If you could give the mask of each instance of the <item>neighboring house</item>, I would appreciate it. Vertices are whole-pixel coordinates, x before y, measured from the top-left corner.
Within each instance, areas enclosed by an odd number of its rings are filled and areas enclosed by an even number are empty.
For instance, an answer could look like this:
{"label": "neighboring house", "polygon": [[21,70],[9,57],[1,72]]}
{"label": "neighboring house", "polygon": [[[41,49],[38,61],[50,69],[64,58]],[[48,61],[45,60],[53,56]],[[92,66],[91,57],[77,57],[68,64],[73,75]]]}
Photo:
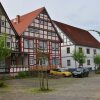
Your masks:
{"label": "neighboring house", "polygon": [[62,58],[62,67],[73,68],[78,67],[79,64],[73,59],[72,55],[75,49],[76,50],[80,50],[81,52],[81,49],[84,53],[86,57],[86,62],[82,65],[85,67],[92,67],[93,70],[95,66],[95,64],[94,66],[93,56],[97,54],[100,54],[100,44],[88,31],[78,28],[65,24],[60,22],[54,21],[56,27],[59,33],[63,39],[65,41],[61,44]]}
{"label": "neighboring house", "polygon": [[[40,68],[40,66],[44,66],[46,68],[50,69],[61,66],[61,44],[62,40],[55,27],[52,21],[45,8],[44,7],[39,9],[38,9],[32,12],[26,14],[22,16],[18,15],[17,16],[16,18],[12,20],[12,23],[14,27],[17,32],[18,36],[20,37],[18,43],[19,43],[19,47],[20,51],[21,54],[18,54],[17,57],[14,62],[15,62],[16,68],[13,68],[13,72],[28,70],[32,70]],[[45,58],[44,56],[45,54]]]}
{"label": "neighboring house", "polygon": [[12,53],[10,57],[5,59],[6,60],[0,60],[0,73],[9,73],[10,72],[10,68],[13,67],[14,63],[13,65],[14,56],[15,58],[14,54],[15,56],[17,52],[18,54],[17,42],[18,42],[16,38],[18,37],[16,32],[10,20],[9,19],[9,18],[6,13],[0,1],[0,35],[1,37],[3,33],[6,33],[7,35],[6,42],[6,46],[12,50]]}

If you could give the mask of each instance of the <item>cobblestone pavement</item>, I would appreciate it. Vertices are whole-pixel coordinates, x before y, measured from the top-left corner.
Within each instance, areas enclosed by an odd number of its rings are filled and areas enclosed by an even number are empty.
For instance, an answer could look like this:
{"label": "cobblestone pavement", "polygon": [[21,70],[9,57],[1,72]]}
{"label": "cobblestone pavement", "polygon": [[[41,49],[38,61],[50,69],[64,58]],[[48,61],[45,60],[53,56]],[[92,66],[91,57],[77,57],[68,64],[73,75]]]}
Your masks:
{"label": "cobblestone pavement", "polygon": [[[1,93],[0,91],[0,100],[100,100],[100,75],[96,75],[96,76],[85,78],[80,79],[76,79],[75,82],[71,83],[72,84],[65,85],[61,88],[60,86],[60,88],[56,88],[55,91],[47,93],[31,93],[23,91],[20,90],[22,89],[15,88],[14,91],[6,92],[2,93],[4,92]],[[58,80],[61,81],[61,79],[57,79],[58,82]]]}

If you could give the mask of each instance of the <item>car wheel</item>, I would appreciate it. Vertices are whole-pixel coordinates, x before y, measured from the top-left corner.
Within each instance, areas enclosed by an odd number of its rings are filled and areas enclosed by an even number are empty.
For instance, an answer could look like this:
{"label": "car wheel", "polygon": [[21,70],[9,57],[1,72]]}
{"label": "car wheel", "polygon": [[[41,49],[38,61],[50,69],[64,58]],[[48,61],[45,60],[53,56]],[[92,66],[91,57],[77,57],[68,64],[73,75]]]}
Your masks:
{"label": "car wheel", "polygon": [[88,77],[90,75],[88,74],[85,76]]}
{"label": "car wheel", "polygon": [[81,74],[81,78],[85,77],[83,76],[85,75]]}

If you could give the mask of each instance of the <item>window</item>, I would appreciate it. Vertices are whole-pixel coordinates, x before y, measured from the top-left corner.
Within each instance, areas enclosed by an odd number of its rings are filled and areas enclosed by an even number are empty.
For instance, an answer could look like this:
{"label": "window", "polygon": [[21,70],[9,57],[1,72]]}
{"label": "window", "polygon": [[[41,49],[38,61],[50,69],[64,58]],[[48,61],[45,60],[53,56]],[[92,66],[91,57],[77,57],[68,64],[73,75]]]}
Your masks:
{"label": "window", "polygon": [[34,65],[34,57],[30,56],[32,57],[29,57],[29,63],[30,65]]}
{"label": "window", "polygon": [[94,54],[96,54],[96,49],[93,50]]}
{"label": "window", "polygon": [[43,57],[39,60],[39,64],[43,66],[48,66],[48,58]]}
{"label": "window", "polygon": [[39,30],[35,28],[31,27],[29,27],[29,31],[33,33],[39,33]]}
{"label": "window", "polygon": [[35,23],[39,23],[39,20],[37,19],[35,19]]}
{"label": "window", "polygon": [[67,66],[71,66],[71,61],[69,60],[67,60]]}
{"label": "window", "polygon": [[5,60],[1,60],[0,63],[0,67],[5,67]]}
{"label": "window", "polygon": [[48,36],[51,36],[53,34],[50,32],[48,32]]}
{"label": "window", "polygon": [[10,48],[10,42],[7,42],[7,47]]}
{"label": "window", "polygon": [[5,26],[5,21],[1,21],[1,26]]}
{"label": "window", "polygon": [[87,51],[87,54],[90,54],[90,49],[85,50]]}
{"label": "window", "polygon": [[33,45],[33,40],[29,40],[29,48],[33,48],[34,46],[33,47],[34,43]]}
{"label": "window", "polygon": [[90,60],[87,60],[87,65],[90,65]]}
{"label": "window", "polygon": [[52,50],[59,50],[59,46],[58,43],[52,43]]}
{"label": "window", "polygon": [[44,25],[48,26],[46,25],[48,25],[47,21],[44,21]]}
{"label": "window", "polygon": [[79,48],[79,52],[82,53],[82,48]]}
{"label": "window", "polygon": [[28,48],[28,40],[26,39],[24,39],[24,48]]}
{"label": "window", "polygon": [[39,44],[39,49],[45,49],[46,51],[47,47],[47,43],[43,41],[40,41]]}
{"label": "window", "polygon": [[59,63],[59,62],[58,58],[54,57],[52,59],[52,65],[58,65]]}
{"label": "window", "polygon": [[70,53],[70,47],[67,48],[67,53]]}
{"label": "window", "polygon": [[40,20],[40,24],[44,25],[43,24],[43,20]]}

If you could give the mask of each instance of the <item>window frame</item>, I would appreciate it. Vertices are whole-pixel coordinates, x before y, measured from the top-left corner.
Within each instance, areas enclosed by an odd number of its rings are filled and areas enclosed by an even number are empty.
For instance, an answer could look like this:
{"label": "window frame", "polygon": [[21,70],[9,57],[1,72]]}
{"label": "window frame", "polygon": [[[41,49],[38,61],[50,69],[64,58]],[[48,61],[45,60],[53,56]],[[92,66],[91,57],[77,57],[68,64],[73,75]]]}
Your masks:
{"label": "window frame", "polygon": [[67,61],[67,66],[71,66],[71,60],[69,58]]}
{"label": "window frame", "polygon": [[67,47],[67,54],[70,54],[70,47]]}

